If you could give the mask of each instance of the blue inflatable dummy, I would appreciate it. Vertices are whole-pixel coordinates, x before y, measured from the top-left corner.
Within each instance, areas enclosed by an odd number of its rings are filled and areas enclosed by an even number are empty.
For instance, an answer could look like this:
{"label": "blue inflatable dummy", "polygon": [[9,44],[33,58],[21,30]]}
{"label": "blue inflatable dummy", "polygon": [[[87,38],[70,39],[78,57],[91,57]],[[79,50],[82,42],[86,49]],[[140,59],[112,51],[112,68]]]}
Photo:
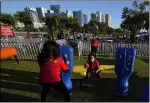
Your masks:
{"label": "blue inflatable dummy", "polygon": [[72,47],[63,45],[60,45],[60,56],[63,58],[68,60],[69,62],[69,70],[66,72],[62,72],[62,76],[61,74],[62,78],[62,79],[67,89],[70,94],[72,93],[72,86],[71,75],[73,71],[74,67],[74,52]]}
{"label": "blue inflatable dummy", "polygon": [[117,76],[116,92],[117,95],[127,95],[128,93],[128,89],[129,83],[128,85],[128,80],[133,71],[135,59],[136,53],[136,49],[132,48],[117,48],[116,55],[115,71],[115,72]]}
{"label": "blue inflatable dummy", "polygon": [[141,102],[149,102],[149,83],[145,88],[143,94],[142,93],[142,97],[140,101]]}

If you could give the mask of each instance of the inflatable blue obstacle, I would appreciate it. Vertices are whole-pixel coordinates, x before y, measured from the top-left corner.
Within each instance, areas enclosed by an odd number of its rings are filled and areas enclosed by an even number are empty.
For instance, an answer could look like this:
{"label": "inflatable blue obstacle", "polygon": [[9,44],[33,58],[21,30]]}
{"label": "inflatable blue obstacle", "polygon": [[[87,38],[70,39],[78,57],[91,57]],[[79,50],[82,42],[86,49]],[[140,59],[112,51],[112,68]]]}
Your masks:
{"label": "inflatable blue obstacle", "polygon": [[62,72],[62,76],[61,74],[62,78],[62,79],[67,89],[70,94],[72,93],[72,86],[71,75],[73,71],[74,67],[74,52],[72,47],[63,45],[60,45],[60,56],[65,59],[66,59],[70,62],[69,65],[69,70],[66,72]]}
{"label": "inflatable blue obstacle", "polygon": [[133,71],[135,59],[136,53],[136,49],[134,48],[117,48],[116,55],[115,71],[115,72],[117,76],[117,80],[116,89],[115,91],[117,95],[127,95],[128,93],[128,87],[129,85],[128,80]]}
{"label": "inflatable blue obstacle", "polygon": [[141,97],[140,102],[149,102],[149,82],[148,85],[147,84],[142,94],[142,99]]}

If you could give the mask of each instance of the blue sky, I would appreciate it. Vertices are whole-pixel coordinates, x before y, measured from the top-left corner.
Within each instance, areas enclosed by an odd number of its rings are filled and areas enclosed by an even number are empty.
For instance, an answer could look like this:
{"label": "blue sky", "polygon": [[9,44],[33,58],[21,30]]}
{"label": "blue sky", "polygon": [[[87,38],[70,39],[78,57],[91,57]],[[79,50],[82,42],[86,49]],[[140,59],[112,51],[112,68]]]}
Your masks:
{"label": "blue sky", "polygon": [[16,12],[17,11],[23,11],[25,6],[36,7],[44,7],[48,9],[50,9],[50,5],[60,4],[61,6],[61,11],[65,11],[68,10],[72,11],[83,10],[84,14],[86,14],[88,15],[88,19],[89,21],[91,17],[90,14],[92,13],[96,13],[94,12],[99,11],[103,13],[104,14],[109,13],[107,14],[111,14],[112,18],[112,26],[113,28],[117,28],[119,27],[122,20],[121,18],[123,6],[124,8],[125,6],[131,8],[132,6],[132,0],[130,1],[60,1],[62,2],[58,1],[2,1],[1,8],[1,12],[10,13],[12,14]]}

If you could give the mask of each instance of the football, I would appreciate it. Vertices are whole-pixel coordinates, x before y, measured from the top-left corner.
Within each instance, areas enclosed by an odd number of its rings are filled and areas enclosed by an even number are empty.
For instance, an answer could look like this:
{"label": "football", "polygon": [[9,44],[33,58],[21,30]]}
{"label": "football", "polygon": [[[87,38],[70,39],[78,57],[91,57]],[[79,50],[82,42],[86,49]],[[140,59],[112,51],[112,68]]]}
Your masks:
{"label": "football", "polygon": [[84,68],[89,68],[89,64],[87,62],[84,66]]}

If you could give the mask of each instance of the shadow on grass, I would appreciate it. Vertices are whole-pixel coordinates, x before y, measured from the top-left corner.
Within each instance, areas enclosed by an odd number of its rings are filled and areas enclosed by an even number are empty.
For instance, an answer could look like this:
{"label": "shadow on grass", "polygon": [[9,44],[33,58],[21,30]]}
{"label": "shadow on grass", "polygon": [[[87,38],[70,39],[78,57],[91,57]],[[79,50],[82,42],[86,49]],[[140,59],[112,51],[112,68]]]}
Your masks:
{"label": "shadow on grass", "polygon": [[[100,78],[102,79],[95,78],[93,77],[83,83],[83,88],[79,89],[79,84],[80,80],[78,79],[74,79],[72,80],[73,84],[73,93],[71,97],[71,101],[78,102],[93,102],[105,102],[128,102],[126,101],[134,102],[138,102],[141,96],[141,94],[145,86],[148,82],[148,78],[139,78],[135,72],[131,77],[129,82],[130,84],[129,91],[129,95],[123,98],[114,96],[113,93],[115,86],[116,79],[114,78]],[[2,67],[1,72],[1,98],[5,103],[5,101],[10,102],[8,101],[16,102],[20,101],[21,102],[32,102],[30,101],[38,102],[40,101],[40,97],[41,87],[38,83],[38,80],[36,79],[38,75],[37,73],[31,72],[20,71],[3,69]],[[60,102],[63,101],[63,98],[57,94],[57,92],[52,90],[52,91],[49,92],[49,96],[47,97],[47,101],[56,101]],[[77,73],[76,75],[81,75]]]}
{"label": "shadow on grass", "polygon": [[142,58],[141,60],[148,64],[149,64],[149,58]]}

